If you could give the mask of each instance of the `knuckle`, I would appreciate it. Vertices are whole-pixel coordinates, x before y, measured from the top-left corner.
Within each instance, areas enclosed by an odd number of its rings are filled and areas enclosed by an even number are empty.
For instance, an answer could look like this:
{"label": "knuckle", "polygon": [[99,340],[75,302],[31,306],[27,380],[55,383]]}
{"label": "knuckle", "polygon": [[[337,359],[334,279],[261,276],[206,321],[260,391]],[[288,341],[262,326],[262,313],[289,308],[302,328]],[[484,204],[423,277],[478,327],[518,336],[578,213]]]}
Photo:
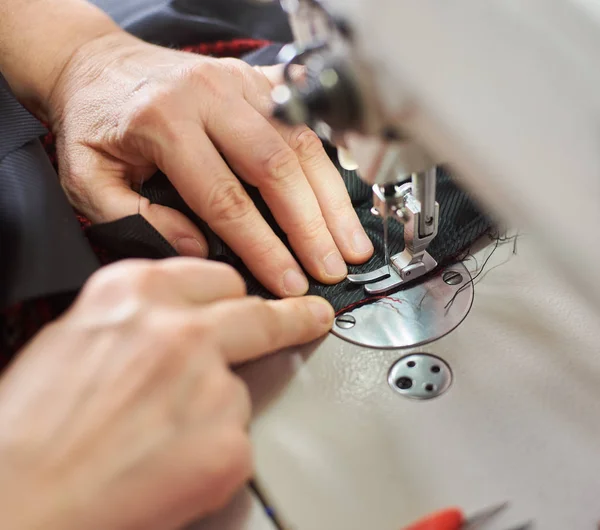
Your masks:
{"label": "knuckle", "polygon": [[214,186],[208,196],[207,207],[207,216],[215,222],[232,222],[246,217],[254,206],[241,185],[236,181],[219,181]]}
{"label": "knuckle", "polygon": [[173,126],[173,116],[169,109],[171,105],[172,94],[166,90],[160,91],[155,90],[141,92],[132,99],[129,111],[119,125],[117,132],[117,138],[123,142],[144,142],[151,143],[158,129],[162,138],[173,141],[177,140],[177,132]]}
{"label": "knuckle", "polygon": [[301,128],[297,133],[293,135],[290,141],[290,145],[295,152],[296,152],[300,162],[305,163],[314,160],[320,160],[323,154],[323,145],[321,140],[317,134],[312,130],[308,128]]}
{"label": "knuckle", "polygon": [[344,218],[346,215],[354,213],[354,209],[349,195],[343,195],[338,197],[337,196],[335,200],[331,200],[327,206],[328,212],[333,219]]}
{"label": "knuckle", "polygon": [[120,333],[129,332],[137,333],[140,337],[156,336],[158,327],[162,330],[158,335],[168,337],[168,330],[160,319],[164,317],[162,306],[152,301],[152,292],[155,292],[154,282],[156,278],[152,273],[152,267],[147,263],[140,260],[131,260],[106,267],[91,277],[84,287],[74,306],[74,314],[78,315],[77,320],[81,326],[97,329],[102,329],[108,326],[116,330]]}
{"label": "knuckle", "polygon": [[166,271],[161,267],[159,263],[150,263],[145,266],[140,268],[133,273],[128,279],[127,286],[127,290],[140,296],[146,295],[154,291],[156,287],[164,282],[166,275]]}
{"label": "knuckle", "polygon": [[292,148],[287,145],[278,149],[269,156],[264,163],[265,171],[269,178],[275,181],[281,181],[287,179],[299,171],[299,162],[295,152]]}
{"label": "knuckle", "polygon": [[205,99],[222,99],[224,91],[224,87],[228,84],[222,81],[227,72],[220,62],[215,59],[205,59],[193,64],[185,74],[193,83],[201,88]]}
{"label": "knuckle", "polygon": [[264,264],[264,267],[271,267],[274,263],[276,266],[272,268],[273,274],[277,274],[277,264],[285,257],[280,253],[277,242],[280,240],[268,237],[268,239],[256,239],[253,241],[247,243],[247,249],[248,255],[252,256],[252,260],[256,263]]}
{"label": "knuckle", "polygon": [[[163,329],[164,333],[171,335],[175,335],[182,343],[191,344],[202,342],[206,347],[203,349],[210,350],[208,346],[212,341],[214,334],[214,329],[215,325],[209,317],[205,316],[202,318],[184,318],[182,314],[176,325],[172,326],[168,329]],[[157,323],[158,327],[162,328],[161,324]]]}
{"label": "knuckle", "polygon": [[254,306],[252,309],[259,315],[259,319],[261,322],[261,331],[265,336],[265,343],[272,344],[279,344],[285,329],[281,324],[281,313],[279,309],[279,305],[269,303],[263,299],[259,298],[253,302]]}
{"label": "knuckle", "polygon": [[137,97],[131,108],[131,109],[123,123],[125,132],[133,132],[141,129],[145,129],[147,126],[155,124],[157,120],[161,120],[162,116],[160,109],[160,98],[146,94],[142,96]]}
{"label": "knuckle", "polygon": [[199,277],[205,278],[207,282],[213,282],[221,284],[227,284],[234,292],[238,292],[243,296],[246,291],[246,285],[242,275],[231,265],[221,262],[209,260],[200,260],[196,258],[188,257],[177,257],[168,259],[162,260],[162,265],[158,265],[173,276],[177,275],[180,278],[188,278],[192,282]]}
{"label": "knuckle", "polygon": [[248,75],[249,71],[253,71],[252,67],[242,61],[238,59],[232,58],[224,58],[220,60],[220,64],[224,71],[233,77],[242,80]]}
{"label": "knuckle", "polygon": [[287,233],[291,236],[300,234],[303,240],[311,242],[320,238],[328,229],[325,221],[322,215],[316,215],[310,219],[290,226]]}
{"label": "knuckle", "polygon": [[314,314],[310,311],[307,305],[303,299],[290,299],[291,305],[291,310],[290,312],[294,314],[294,319],[298,318],[298,322],[299,327],[307,328],[308,327],[312,328],[314,326],[315,320]]}
{"label": "knuckle", "polygon": [[196,79],[204,81],[204,80],[211,81],[218,77],[222,76],[223,70],[219,61],[214,59],[206,59],[197,62],[190,67],[189,74]]}
{"label": "knuckle", "polygon": [[96,295],[111,292],[124,295],[130,295],[132,291],[138,291],[136,282],[144,282],[149,275],[151,269],[150,264],[141,260],[129,260],[108,266],[95,273],[88,281],[85,288],[86,294]]}

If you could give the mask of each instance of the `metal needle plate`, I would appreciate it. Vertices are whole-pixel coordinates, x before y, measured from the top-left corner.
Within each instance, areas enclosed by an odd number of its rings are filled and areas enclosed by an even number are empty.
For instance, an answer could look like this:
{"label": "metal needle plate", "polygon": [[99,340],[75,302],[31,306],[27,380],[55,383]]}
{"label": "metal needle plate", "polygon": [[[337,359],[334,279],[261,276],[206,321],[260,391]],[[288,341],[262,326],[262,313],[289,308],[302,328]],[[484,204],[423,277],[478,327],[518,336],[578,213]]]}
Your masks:
{"label": "metal needle plate", "polygon": [[[426,281],[416,283],[405,289],[338,316],[333,326],[332,333],[345,340],[365,347],[386,349],[407,348],[429,343],[442,337],[454,330],[467,316],[472,305],[474,292],[470,274],[464,265],[456,264],[442,271]],[[454,296],[454,301],[448,305]]]}

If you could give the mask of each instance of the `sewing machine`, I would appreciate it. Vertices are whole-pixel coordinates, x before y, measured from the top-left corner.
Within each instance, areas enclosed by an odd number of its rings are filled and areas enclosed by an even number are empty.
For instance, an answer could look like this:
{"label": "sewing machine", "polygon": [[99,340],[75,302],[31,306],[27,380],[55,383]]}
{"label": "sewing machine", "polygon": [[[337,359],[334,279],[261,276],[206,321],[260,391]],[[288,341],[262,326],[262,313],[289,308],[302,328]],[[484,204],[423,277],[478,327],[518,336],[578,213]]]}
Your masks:
{"label": "sewing machine", "polygon": [[[507,247],[494,256],[489,265],[499,267],[480,284],[474,309],[457,331],[431,343],[432,335],[408,338],[413,347],[384,350],[376,335],[345,340],[331,334],[321,343],[299,348],[245,367],[240,373],[251,389],[255,410],[252,426],[258,482],[289,528],[324,530],[335,528],[387,530],[397,528],[427,512],[456,502],[475,509],[507,498],[516,508],[513,518],[488,527],[493,530],[534,517],[536,529],[551,530],[595,528],[599,520],[600,360],[598,356],[600,301],[600,284],[595,277],[600,251],[594,232],[600,225],[600,144],[597,140],[600,103],[600,70],[595,67],[600,50],[600,2],[582,0],[291,0],[282,3],[290,15],[297,43],[283,51],[282,60],[307,64],[305,84],[288,83],[274,91],[278,117],[292,123],[308,123],[340,147],[344,166],[358,167],[361,177],[374,187],[376,213],[405,224],[409,254],[391,263],[384,290],[401,280],[408,282],[403,296],[419,297],[424,284],[402,276],[410,257],[424,270],[431,266],[425,253],[437,226],[433,169],[439,163],[452,165],[456,177],[498,217],[527,228],[528,234],[516,259]],[[453,370],[452,390],[432,401],[405,400],[390,379],[398,365],[429,352],[448,363]],[[255,523],[249,507],[242,517],[234,504],[235,525],[219,520],[209,529],[272,530],[271,522]],[[389,312],[367,315],[367,329],[392,328]],[[470,305],[470,294],[462,292],[454,326]],[[543,259],[529,246],[532,241],[543,251]],[[375,279],[364,287],[377,290]]]}
{"label": "sewing machine", "polygon": [[283,51],[283,60],[306,65],[306,79],[296,84],[290,79],[274,91],[278,117],[289,123],[305,123],[322,130],[341,148],[342,160],[359,168],[360,177],[374,187],[374,213],[405,223],[405,252],[389,258],[389,265],[369,275],[351,276],[348,281],[365,283],[368,294],[382,293],[426,274],[437,265],[426,249],[437,233],[438,207],[435,201],[435,164],[442,162],[452,167],[458,177],[495,216],[525,226],[574,286],[599,305],[600,285],[594,274],[600,259],[600,246],[594,243],[593,231],[600,225],[600,144],[597,137],[600,120],[600,72],[595,66],[600,48],[600,4],[591,0],[532,1],[426,0],[282,0],[296,38],[294,46]]}

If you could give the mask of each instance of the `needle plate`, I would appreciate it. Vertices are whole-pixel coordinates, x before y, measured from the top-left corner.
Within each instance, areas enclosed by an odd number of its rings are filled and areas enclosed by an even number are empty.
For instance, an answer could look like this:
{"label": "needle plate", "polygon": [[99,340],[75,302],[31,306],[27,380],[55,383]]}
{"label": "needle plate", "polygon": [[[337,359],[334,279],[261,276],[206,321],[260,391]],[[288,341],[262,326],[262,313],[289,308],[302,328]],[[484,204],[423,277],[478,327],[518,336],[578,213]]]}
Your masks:
{"label": "needle plate", "polygon": [[345,340],[365,347],[386,349],[407,348],[430,343],[453,331],[467,316],[472,305],[474,292],[470,274],[463,264],[457,264],[441,271],[433,277],[423,282],[418,282],[405,289],[337,316],[332,331],[335,335]]}

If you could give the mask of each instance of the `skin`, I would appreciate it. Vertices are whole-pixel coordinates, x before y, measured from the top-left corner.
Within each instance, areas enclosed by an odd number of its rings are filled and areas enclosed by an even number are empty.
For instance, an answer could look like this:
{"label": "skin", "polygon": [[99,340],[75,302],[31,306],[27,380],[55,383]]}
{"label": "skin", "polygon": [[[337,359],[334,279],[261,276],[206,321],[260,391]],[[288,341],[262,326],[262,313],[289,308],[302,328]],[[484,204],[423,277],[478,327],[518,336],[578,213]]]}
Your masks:
{"label": "skin", "polygon": [[253,472],[247,428],[251,410],[246,388],[229,367],[284,347],[308,342],[326,333],[332,325],[333,310],[325,301],[311,296],[268,301],[246,297],[241,277],[227,266],[204,261],[206,242],[200,231],[178,212],[143,200],[131,189],[161,168],[187,202],[235,251],[267,288],[281,297],[305,294],[308,283],[300,267],[257,212],[228,167],[260,190],[309,274],[326,283],[339,282],[346,274],[345,260],[356,264],[369,258],[373,250],[354,213],[341,180],[314,134],[305,128],[289,129],[271,122],[269,94],[280,73],[278,69],[254,69],[236,60],[217,60],[151,46],[124,33],[97,9],[81,0],[1,0],[0,5],[0,69],[18,98],[30,111],[50,125],[57,139],[61,183],[72,204],[95,222],[110,221],[140,211],[184,257],[158,262],[129,261],[102,269],[88,283],[74,306],[27,345],[0,380],[0,527],[15,530],[173,529],[222,506]]}
{"label": "skin", "polygon": [[247,429],[251,408],[247,389],[229,367],[279,349],[313,340],[330,329],[334,310],[321,298],[305,297],[271,301],[245,296],[244,281],[227,265],[190,258],[177,258],[158,262],[123,262],[103,269],[92,278],[73,307],[63,317],[43,330],[22,352],[0,382],[0,527],[15,530],[89,530],[174,529],[223,506],[252,473],[251,449]]}
{"label": "skin", "polygon": [[[372,255],[373,248],[354,211],[340,175],[330,161],[318,137],[306,127],[286,128],[270,119],[272,104],[269,94],[281,75],[281,68],[253,68],[235,59],[218,60],[149,45],[121,31],[101,14],[81,0],[65,0],[66,8],[48,0],[6,0],[0,10],[0,33],[7,32],[0,42],[0,68],[19,97],[34,113],[49,122],[57,139],[61,183],[73,205],[95,222],[108,222],[140,211],[182,255],[205,257],[208,244],[200,231],[179,212],[141,199],[135,189],[158,169],[165,173],[190,207],[241,257],[256,278],[277,296],[305,295],[309,285],[300,265],[314,278],[329,285],[345,279],[348,263],[362,263]],[[248,183],[258,188],[299,258],[299,265],[261,216],[230,167]],[[77,13],[82,23],[59,31],[59,45],[37,42],[46,33],[38,28],[52,25],[44,15],[55,17],[60,28]],[[23,60],[29,49],[43,55]],[[96,35],[85,41],[80,35]]]}

